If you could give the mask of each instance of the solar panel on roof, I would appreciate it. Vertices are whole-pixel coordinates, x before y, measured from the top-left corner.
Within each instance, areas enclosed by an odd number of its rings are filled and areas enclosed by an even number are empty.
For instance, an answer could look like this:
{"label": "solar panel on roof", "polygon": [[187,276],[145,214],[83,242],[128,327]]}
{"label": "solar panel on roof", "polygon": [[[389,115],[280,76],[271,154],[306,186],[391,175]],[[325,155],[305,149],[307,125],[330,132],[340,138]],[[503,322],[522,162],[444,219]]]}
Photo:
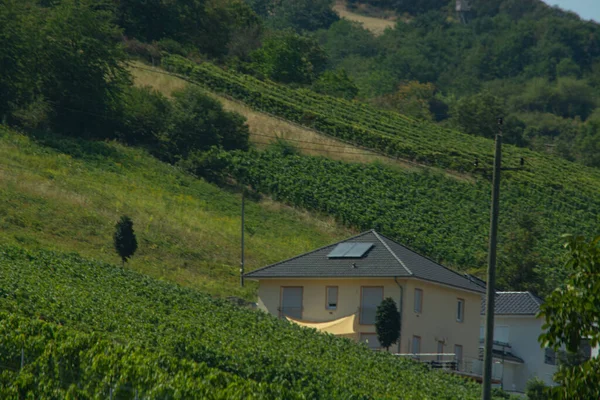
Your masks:
{"label": "solar panel on roof", "polygon": [[375,245],[372,243],[355,242],[353,243],[342,243],[337,245],[328,255],[329,258],[359,258],[363,256],[369,250]]}
{"label": "solar panel on roof", "polygon": [[373,243],[355,243],[355,245],[345,254],[344,255],[345,258],[358,258],[363,257],[366,252],[371,249],[374,245]]}
{"label": "solar panel on roof", "polygon": [[328,255],[329,258],[342,258],[346,252],[347,253],[354,245],[354,243],[341,243],[336,246]]}

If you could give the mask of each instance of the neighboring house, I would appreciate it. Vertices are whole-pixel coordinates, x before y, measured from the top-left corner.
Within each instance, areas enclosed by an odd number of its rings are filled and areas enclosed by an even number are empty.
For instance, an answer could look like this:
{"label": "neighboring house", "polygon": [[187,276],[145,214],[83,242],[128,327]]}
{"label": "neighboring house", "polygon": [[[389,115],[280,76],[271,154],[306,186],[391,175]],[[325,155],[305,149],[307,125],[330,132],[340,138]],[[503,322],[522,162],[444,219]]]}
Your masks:
{"label": "neighboring house", "polygon": [[401,337],[399,343],[391,348],[392,352],[417,354],[428,353],[454,353],[460,365],[465,365],[465,360],[478,360],[478,339],[481,299],[485,289],[463,276],[441,265],[372,230],[348,239],[245,274],[245,278],[259,281],[258,308],[279,317],[286,317],[301,325],[312,327],[357,341],[365,342],[373,349],[379,349],[374,323],[376,308],[384,298],[392,297],[398,305],[401,315]]}
{"label": "neighboring house", "polygon": [[[538,341],[544,322],[544,318],[536,318],[543,300],[528,292],[496,292],[494,318],[494,346],[493,351],[495,367],[501,369],[502,388],[507,391],[524,393],[527,381],[534,377],[540,378],[548,385],[553,385],[553,376],[557,369],[557,355],[550,349],[543,349]],[[485,297],[481,305],[480,345],[483,349],[483,344],[485,320]]]}

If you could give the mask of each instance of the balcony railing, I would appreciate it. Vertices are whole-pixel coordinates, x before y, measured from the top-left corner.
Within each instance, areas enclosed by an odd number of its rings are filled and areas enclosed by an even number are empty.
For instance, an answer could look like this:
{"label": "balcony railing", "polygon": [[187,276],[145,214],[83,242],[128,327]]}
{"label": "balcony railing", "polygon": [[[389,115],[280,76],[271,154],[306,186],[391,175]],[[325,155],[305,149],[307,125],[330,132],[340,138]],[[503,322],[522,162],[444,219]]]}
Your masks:
{"label": "balcony railing", "polygon": [[[428,365],[432,369],[443,370],[469,376],[476,378],[481,378],[483,373],[483,361],[479,359],[467,357],[462,357],[461,359],[457,359],[455,353],[425,353],[413,354],[410,353],[406,354],[395,354],[398,356],[404,356]],[[502,364],[493,364],[492,371],[492,381],[500,381],[502,377]]]}

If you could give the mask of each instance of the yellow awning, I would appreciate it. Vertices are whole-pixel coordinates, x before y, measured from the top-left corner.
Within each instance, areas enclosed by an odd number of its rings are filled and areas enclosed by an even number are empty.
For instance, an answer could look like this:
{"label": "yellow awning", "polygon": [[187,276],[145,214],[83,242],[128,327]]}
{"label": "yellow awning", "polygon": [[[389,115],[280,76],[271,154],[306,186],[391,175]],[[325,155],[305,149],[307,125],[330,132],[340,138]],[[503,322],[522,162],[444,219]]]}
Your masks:
{"label": "yellow awning", "polygon": [[313,322],[298,320],[288,317],[286,317],[289,321],[293,322],[303,327],[312,328],[335,335],[347,335],[356,333],[354,329],[355,314],[331,321],[323,322]]}

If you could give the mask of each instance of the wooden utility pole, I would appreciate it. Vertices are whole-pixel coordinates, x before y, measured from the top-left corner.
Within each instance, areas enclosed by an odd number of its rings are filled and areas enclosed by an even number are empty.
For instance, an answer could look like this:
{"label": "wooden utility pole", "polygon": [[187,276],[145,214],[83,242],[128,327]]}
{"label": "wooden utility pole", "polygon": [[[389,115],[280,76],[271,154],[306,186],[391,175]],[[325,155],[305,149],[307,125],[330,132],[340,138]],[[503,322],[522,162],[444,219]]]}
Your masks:
{"label": "wooden utility pole", "polygon": [[494,315],[495,299],[496,261],[497,233],[498,227],[501,160],[502,128],[503,119],[499,117],[498,122],[498,132],[495,139],[495,151],[493,177],[491,215],[488,257],[487,281],[486,302],[486,323],[484,349],[483,390],[483,400],[491,400],[491,382],[492,376],[493,354]]}
{"label": "wooden utility pole", "polygon": [[241,251],[240,274],[240,283],[241,287],[244,287],[244,229],[245,207],[245,188],[242,192],[241,215]]}

